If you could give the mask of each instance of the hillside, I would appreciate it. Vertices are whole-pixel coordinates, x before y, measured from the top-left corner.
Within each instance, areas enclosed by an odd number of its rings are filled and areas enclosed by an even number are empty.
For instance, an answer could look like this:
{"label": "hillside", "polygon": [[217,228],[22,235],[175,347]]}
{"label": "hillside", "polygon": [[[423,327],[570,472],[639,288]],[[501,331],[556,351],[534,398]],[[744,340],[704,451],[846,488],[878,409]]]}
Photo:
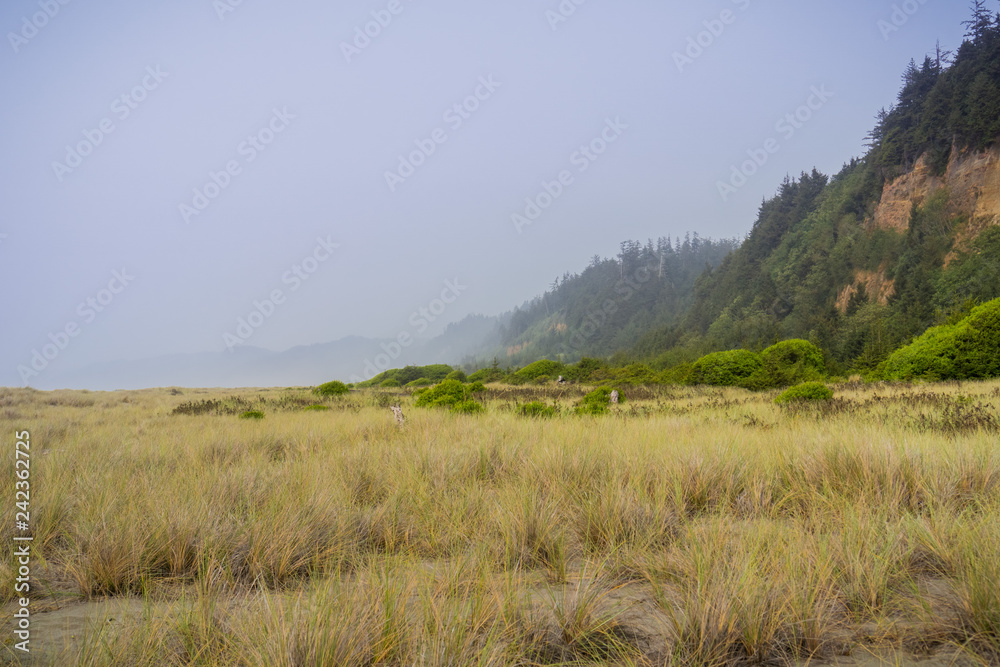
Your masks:
{"label": "hillside", "polygon": [[643,361],[662,369],[711,351],[741,348],[760,350],[782,339],[806,338],[825,350],[834,369],[864,371],[875,367],[897,348],[930,327],[962,318],[977,304],[1000,296],[1000,66],[1000,19],[976,1],[966,40],[955,55],[941,51],[907,67],[895,107],[879,111],[866,156],[853,159],[833,178],[815,171],[785,180],[774,197],[762,204],[757,220],[743,243],[689,239],[682,245],[663,238],[654,244],[623,243],[617,259],[594,259],[586,271],[557,280],[543,296],[500,319],[499,346],[492,350],[503,365],[518,366],[543,358],[571,361],[587,355],[622,361]]}

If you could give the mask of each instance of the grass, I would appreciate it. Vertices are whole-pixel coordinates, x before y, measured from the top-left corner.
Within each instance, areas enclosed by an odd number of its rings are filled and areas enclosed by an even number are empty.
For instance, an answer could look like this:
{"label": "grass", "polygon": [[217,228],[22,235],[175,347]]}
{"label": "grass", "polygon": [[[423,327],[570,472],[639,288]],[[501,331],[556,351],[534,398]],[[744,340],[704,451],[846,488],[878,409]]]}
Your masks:
{"label": "grass", "polygon": [[[145,610],[116,624],[95,625],[85,636],[51,635],[41,665],[477,665],[600,664],[669,665],[788,664],[883,651],[990,665],[1000,658],[1000,427],[1000,382],[933,385],[840,385],[832,400],[813,405],[775,406],[776,393],[704,388],[629,388],[629,401],[600,416],[573,413],[586,391],[578,387],[490,387],[478,397],[486,409],[474,415],[414,407],[409,389],[369,390],[321,401],[307,389],[245,391],[175,390],[105,393],[0,389],[0,428],[32,432],[33,603],[96,605],[105,599],[142,599]],[[11,609],[17,565],[8,549],[0,551],[0,599]],[[546,420],[531,418],[520,407],[537,401],[553,409]],[[387,406],[400,402],[407,415],[405,427],[397,426]],[[33,620],[38,636],[56,632],[37,611]],[[17,653],[4,644],[0,664],[17,664]],[[0,489],[13,499],[15,478],[4,475]],[[240,419],[251,407],[267,411],[264,420]],[[0,512],[10,526],[16,509],[8,502]]]}

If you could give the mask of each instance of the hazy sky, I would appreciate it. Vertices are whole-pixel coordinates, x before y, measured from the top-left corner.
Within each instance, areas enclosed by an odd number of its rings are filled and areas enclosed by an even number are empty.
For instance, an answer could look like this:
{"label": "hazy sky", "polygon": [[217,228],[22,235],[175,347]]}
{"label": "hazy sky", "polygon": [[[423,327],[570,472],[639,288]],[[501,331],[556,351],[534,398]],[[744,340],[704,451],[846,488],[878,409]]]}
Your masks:
{"label": "hazy sky", "polygon": [[[225,334],[237,337],[239,317],[259,324],[245,344],[277,350],[355,335],[389,337],[411,330],[410,315],[440,297],[448,281],[459,282],[438,324],[474,313],[496,314],[542,292],[557,274],[581,270],[593,254],[612,256],[622,240],[696,231],[704,236],[742,236],[750,229],[762,197],[772,195],[784,176],[814,167],[833,174],[861,148],[877,108],[893,102],[906,62],[931,52],[937,39],[952,50],[960,44],[967,4],[950,0],[794,0],[720,0],[682,3],[641,0],[507,0],[503,2],[404,0],[326,3],[313,0],[180,0],[159,3],[65,0],[9,0],[2,5],[0,214],[0,385],[23,385],[17,369],[49,343],[50,368],[69,369],[93,362],[225,349]],[[751,156],[767,161],[724,199],[717,186]],[[526,198],[548,207],[532,211]]]}

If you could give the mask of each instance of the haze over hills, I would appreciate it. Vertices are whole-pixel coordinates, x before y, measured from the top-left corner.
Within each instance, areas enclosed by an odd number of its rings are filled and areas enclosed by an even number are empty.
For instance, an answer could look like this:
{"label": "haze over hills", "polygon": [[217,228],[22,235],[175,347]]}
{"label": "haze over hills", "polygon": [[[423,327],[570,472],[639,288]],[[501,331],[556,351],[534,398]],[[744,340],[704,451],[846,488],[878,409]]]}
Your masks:
{"label": "haze over hills", "polygon": [[709,351],[738,348],[761,349],[781,339],[806,338],[823,349],[836,369],[859,371],[873,368],[895,349],[928,328],[963,316],[976,304],[1000,295],[1000,18],[979,7],[968,23],[968,37],[955,54],[939,52],[907,67],[895,107],[879,111],[866,156],[852,159],[832,178],[815,170],[783,181],[774,197],[763,202],[756,221],[744,241],[662,237],[644,242],[626,241],[615,258],[594,257],[580,274],[552,272],[558,276],[542,295],[500,316],[471,316],[448,327],[440,336],[403,345],[393,339],[351,338],[276,352],[246,346],[231,353],[180,355],[95,365],[60,374],[53,371],[39,379],[38,388],[79,387],[106,389],[164,386],[312,385],[334,378],[361,380],[393,367],[437,363],[462,364],[467,370],[497,361],[503,367],[521,366],[543,358],[572,362],[587,355],[619,362],[642,361],[658,369],[689,361]]}

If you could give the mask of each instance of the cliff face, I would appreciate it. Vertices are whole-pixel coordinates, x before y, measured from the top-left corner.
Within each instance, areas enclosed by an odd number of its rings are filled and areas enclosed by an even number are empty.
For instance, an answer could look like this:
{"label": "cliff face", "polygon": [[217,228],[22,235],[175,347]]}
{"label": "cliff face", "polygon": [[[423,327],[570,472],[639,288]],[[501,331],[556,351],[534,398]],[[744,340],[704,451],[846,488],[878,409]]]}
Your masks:
{"label": "cliff face", "polygon": [[929,196],[941,188],[947,188],[950,212],[955,216],[965,215],[969,222],[963,238],[958,239],[959,245],[978,235],[979,231],[987,226],[1000,223],[1000,147],[979,153],[954,153],[943,178],[932,175],[925,156],[920,159],[912,171],[886,184],[880,202],[870,223],[875,227],[905,231],[909,225],[912,206],[921,206]]}

